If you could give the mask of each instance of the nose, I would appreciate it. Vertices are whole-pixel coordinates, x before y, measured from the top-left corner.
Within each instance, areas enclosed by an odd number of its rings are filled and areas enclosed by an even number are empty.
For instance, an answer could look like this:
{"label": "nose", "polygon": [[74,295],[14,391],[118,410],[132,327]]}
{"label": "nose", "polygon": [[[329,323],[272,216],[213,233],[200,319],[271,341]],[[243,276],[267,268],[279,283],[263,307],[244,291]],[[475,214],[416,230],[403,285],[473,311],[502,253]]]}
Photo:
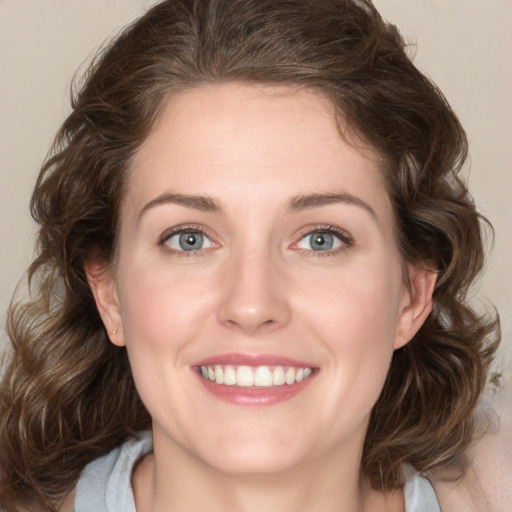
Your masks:
{"label": "nose", "polygon": [[277,263],[272,261],[271,254],[261,251],[254,251],[250,254],[246,251],[231,260],[221,282],[221,298],[218,309],[218,318],[221,323],[233,329],[238,329],[248,336],[254,336],[260,333],[272,331],[287,324],[290,319],[290,307],[286,291],[285,279]]}

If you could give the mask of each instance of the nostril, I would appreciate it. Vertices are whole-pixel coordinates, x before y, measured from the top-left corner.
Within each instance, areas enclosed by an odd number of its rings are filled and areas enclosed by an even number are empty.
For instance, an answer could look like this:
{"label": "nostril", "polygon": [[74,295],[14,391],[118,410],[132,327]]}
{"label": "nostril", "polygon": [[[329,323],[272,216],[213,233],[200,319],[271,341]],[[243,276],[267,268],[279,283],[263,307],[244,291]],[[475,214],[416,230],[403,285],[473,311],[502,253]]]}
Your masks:
{"label": "nostril", "polygon": [[231,318],[226,320],[224,323],[228,326],[232,328],[238,328],[249,334],[253,334],[261,330],[267,330],[277,325],[278,323],[275,319],[270,319],[259,321],[254,318],[239,318],[241,317],[235,319]]}

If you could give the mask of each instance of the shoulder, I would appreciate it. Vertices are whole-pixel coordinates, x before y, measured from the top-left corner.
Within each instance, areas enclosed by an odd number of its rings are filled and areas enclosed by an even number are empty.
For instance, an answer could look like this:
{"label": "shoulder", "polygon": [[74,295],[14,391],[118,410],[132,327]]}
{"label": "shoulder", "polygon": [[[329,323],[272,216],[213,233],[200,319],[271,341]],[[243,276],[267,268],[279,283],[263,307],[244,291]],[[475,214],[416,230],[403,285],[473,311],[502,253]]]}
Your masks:
{"label": "shoulder", "polygon": [[485,414],[495,419],[484,435],[475,441],[468,454],[471,464],[464,477],[455,482],[434,481],[434,485],[444,512],[509,512],[512,500],[512,374],[510,371],[502,375],[503,384],[487,399],[490,403],[485,407],[491,411]]}
{"label": "shoulder", "polygon": [[58,510],[58,512],[74,512],[74,506],[76,491],[76,486],[64,499],[60,506]]}
{"label": "shoulder", "polygon": [[512,431],[507,435],[503,432],[487,434],[475,444],[470,453],[472,460],[470,467],[462,478],[455,482],[448,482],[442,481],[434,482],[435,489],[443,508],[443,512],[509,512],[512,501]]}
{"label": "shoulder", "polygon": [[[92,509],[96,512],[127,511],[135,510],[131,485],[132,472],[141,458],[152,450],[152,439],[150,433],[146,432],[137,435],[123,444],[115,448],[105,455],[92,461],[83,470],[75,487],[67,494],[55,503],[56,512],[88,512]],[[37,512],[40,508],[28,505],[28,508],[18,508],[19,512]]]}
{"label": "shoulder", "polygon": [[418,473],[410,466],[404,467],[405,478],[404,491],[405,508],[405,512],[441,512],[436,493],[432,485],[429,480]]}
{"label": "shoulder", "polygon": [[[152,441],[150,433],[141,433],[105,455],[89,463],[82,472],[77,484],[74,497],[71,501],[74,505],[74,512],[85,512],[91,510],[98,512],[107,511],[123,511],[134,510],[133,497],[131,482],[133,469],[141,458],[152,450]],[[65,508],[61,512],[69,512]]]}
{"label": "shoulder", "polygon": [[[74,512],[74,505],[76,490],[75,488],[65,496],[60,502],[60,504],[55,504],[57,512]],[[40,509],[38,505],[30,505],[27,507],[17,507],[17,512],[38,512]],[[0,509],[0,512],[3,512],[3,509]]]}

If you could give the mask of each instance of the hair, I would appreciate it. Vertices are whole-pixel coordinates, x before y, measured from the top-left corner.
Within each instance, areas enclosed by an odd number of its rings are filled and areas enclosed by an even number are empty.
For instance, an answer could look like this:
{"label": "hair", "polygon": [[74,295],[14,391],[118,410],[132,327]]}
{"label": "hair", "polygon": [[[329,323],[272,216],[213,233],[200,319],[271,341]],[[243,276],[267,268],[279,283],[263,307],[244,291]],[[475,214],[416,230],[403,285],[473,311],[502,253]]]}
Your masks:
{"label": "hair", "polygon": [[459,461],[475,432],[475,411],[499,337],[497,314],[479,315],[468,305],[468,290],[484,263],[483,230],[486,222],[476,210],[460,172],[468,152],[464,130],[439,89],[415,68],[407,54],[407,46],[395,27],[384,21],[369,0],[167,0],[155,6],[122,33],[95,59],[72,98],[72,111],[60,129],[52,151],[42,168],[31,201],[31,214],[39,225],[38,253],[28,272],[32,298],[12,305],[8,314],[8,333],[12,344],[0,390],[0,507],[10,510],[36,503],[44,511],[55,510],[62,496],[71,490],[85,465],[140,431],[151,428],[151,419],[136,391],[125,350],[110,343],[86,279],[84,264],[94,249],[108,262],[115,255],[119,208],[131,160],[147,136],[169,95],[206,84],[233,82],[292,85],[323,94],[331,100],[351,131],[378,153],[395,213],[397,240],[404,262],[422,265],[437,273],[433,311],[411,342],[395,352],[385,387],[373,410],[363,451],[362,470],[375,489],[400,488],[404,462],[424,473]]}

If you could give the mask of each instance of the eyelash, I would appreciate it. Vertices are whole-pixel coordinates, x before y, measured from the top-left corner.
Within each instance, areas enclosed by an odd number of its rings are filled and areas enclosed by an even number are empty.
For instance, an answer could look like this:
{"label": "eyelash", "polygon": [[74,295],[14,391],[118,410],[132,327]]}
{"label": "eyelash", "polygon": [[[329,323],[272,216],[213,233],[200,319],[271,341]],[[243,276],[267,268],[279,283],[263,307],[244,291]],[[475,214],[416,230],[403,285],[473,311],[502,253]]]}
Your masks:
{"label": "eyelash", "polygon": [[[294,249],[308,254],[308,256],[317,257],[324,257],[336,255],[350,248],[354,245],[354,240],[347,232],[339,228],[329,225],[316,225],[305,228],[300,232],[298,240],[291,245],[296,245],[305,237],[314,233],[322,233],[334,235],[341,240],[342,244],[339,248],[322,251],[317,251],[298,248]],[[203,254],[208,249],[201,249],[193,251],[182,251],[173,249],[167,245],[168,240],[173,236],[177,234],[190,233],[199,233],[206,237],[211,241],[211,238],[203,227],[189,224],[191,225],[183,225],[174,227],[164,232],[158,240],[158,245],[168,252],[181,257],[189,257]]]}
{"label": "eyelash", "polygon": [[312,257],[325,257],[337,255],[351,248],[354,244],[354,240],[349,233],[339,228],[329,225],[317,225],[312,227],[310,226],[302,230],[299,236],[299,240],[292,245],[296,245],[305,237],[314,233],[330,234],[335,236],[341,240],[342,244],[340,247],[333,249],[322,251],[316,251],[297,248],[295,250],[303,252]]}
{"label": "eyelash", "polygon": [[162,247],[166,251],[180,257],[189,257],[203,254],[207,249],[201,249],[193,251],[176,250],[167,245],[168,240],[173,236],[177,234],[190,233],[199,233],[211,240],[211,237],[207,233],[205,229],[198,225],[188,224],[190,225],[184,225],[176,226],[164,232],[160,237],[157,244]]}

